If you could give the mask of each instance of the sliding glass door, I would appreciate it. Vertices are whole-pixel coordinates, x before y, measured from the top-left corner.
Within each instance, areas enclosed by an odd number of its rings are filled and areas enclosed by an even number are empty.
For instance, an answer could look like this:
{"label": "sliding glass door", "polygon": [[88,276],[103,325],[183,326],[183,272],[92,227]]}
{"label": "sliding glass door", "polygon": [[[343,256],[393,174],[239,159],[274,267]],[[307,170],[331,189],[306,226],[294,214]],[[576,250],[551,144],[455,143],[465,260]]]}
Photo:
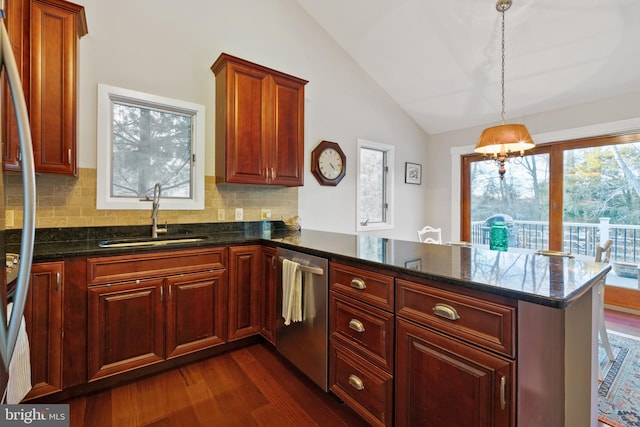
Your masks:
{"label": "sliding glass door", "polygon": [[[608,276],[606,283],[638,290],[637,267],[633,273],[627,273],[640,263],[640,134],[629,134],[552,143],[539,146],[523,157],[509,160],[504,180],[500,180],[496,164],[476,155],[463,156],[462,197],[462,216],[461,221],[462,239],[477,244],[488,244],[488,230],[495,219],[504,220],[511,233],[510,246],[532,250],[547,249],[568,252],[586,259],[594,259],[597,247],[611,238],[612,242],[611,260],[614,269]],[[629,264],[626,273],[620,266],[624,263]],[[640,310],[640,292],[638,292],[638,307]]]}
{"label": "sliding glass door", "polygon": [[469,201],[470,209],[471,242],[475,243],[488,244],[489,231],[494,221],[503,221],[509,230],[509,246],[539,249],[548,247],[549,233],[549,154],[537,154],[518,158],[510,163],[503,179],[499,177],[496,164],[492,161],[475,161],[469,164],[471,184]]}

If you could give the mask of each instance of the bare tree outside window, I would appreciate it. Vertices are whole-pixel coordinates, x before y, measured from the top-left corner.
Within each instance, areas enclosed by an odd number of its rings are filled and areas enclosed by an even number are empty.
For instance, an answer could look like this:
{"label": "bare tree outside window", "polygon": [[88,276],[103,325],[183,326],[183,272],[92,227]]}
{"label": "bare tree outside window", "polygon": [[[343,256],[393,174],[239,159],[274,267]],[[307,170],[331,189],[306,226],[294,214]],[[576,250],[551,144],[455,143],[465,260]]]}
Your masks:
{"label": "bare tree outside window", "polygon": [[190,115],[139,107],[115,101],[113,105],[113,173],[111,194],[115,197],[143,197],[153,192],[154,185],[159,182],[162,186],[163,197],[191,198],[191,145],[192,123]]}
{"label": "bare tree outside window", "polygon": [[149,209],[148,198],[158,182],[162,188],[162,205],[164,209],[191,210],[204,209],[204,106],[187,102],[100,84],[98,88],[97,209]]}
{"label": "bare tree outside window", "polygon": [[360,154],[361,164],[360,172],[361,192],[358,194],[361,200],[360,209],[360,219],[369,223],[377,223],[385,221],[386,213],[386,207],[384,185],[386,164],[384,151],[366,148],[361,148]]}
{"label": "bare tree outside window", "polygon": [[393,186],[391,182],[392,173],[391,168],[393,164],[393,146],[381,144],[363,140],[358,140],[358,162],[359,168],[358,172],[357,189],[358,198],[357,202],[358,214],[357,230],[364,231],[374,229],[388,229],[393,227],[392,218],[392,192]]}

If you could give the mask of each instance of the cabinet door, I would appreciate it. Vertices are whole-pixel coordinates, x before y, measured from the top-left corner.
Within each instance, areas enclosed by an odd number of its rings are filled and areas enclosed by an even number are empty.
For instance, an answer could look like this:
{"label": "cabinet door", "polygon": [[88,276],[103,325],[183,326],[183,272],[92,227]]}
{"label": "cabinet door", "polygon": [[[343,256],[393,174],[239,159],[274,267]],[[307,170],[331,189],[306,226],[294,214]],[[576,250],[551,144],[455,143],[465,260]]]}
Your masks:
{"label": "cabinet door", "polygon": [[259,295],[261,279],[261,246],[246,246],[230,247],[229,252],[230,263],[229,284],[229,313],[228,340],[230,341],[258,333],[260,329],[259,308]]}
{"label": "cabinet door", "polygon": [[303,185],[304,167],[304,85],[305,84],[278,76],[272,78],[273,84],[272,111],[273,117],[271,121],[273,125],[269,151],[270,157],[270,183],[279,185],[292,186],[298,186]]}
{"label": "cabinet door", "polygon": [[208,272],[187,274],[166,278],[166,303],[167,311],[166,336],[167,358],[178,356],[187,353],[224,343],[225,320],[226,314],[225,270],[220,269]]}
{"label": "cabinet door", "polygon": [[262,270],[263,278],[261,283],[259,304],[261,308],[261,334],[270,342],[275,345],[276,324],[277,320],[276,307],[276,296],[277,276],[276,249],[265,246],[262,250]]}
{"label": "cabinet door", "polygon": [[25,399],[31,399],[62,390],[61,382],[62,372],[61,366],[62,350],[61,342],[62,338],[62,282],[64,275],[64,262],[50,262],[46,263],[33,264],[29,291],[25,308],[25,319],[31,354],[31,378],[33,387]]}
{"label": "cabinet door", "polygon": [[515,363],[508,360],[402,319],[397,319],[396,412],[396,427],[409,426],[507,426],[514,425],[514,405]]}
{"label": "cabinet door", "polygon": [[[29,87],[25,78],[28,74],[25,70],[28,65],[28,53],[27,49],[28,43],[27,36],[29,32],[24,29],[29,20],[23,18],[28,17],[29,2],[26,0],[14,0],[5,3],[7,17],[5,22],[19,73],[22,79],[22,87],[27,103],[29,98]],[[2,100],[2,121],[1,121],[3,140],[3,165],[5,170],[20,170],[18,134],[13,104],[9,95],[9,89],[6,79],[5,72],[2,76],[3,97]]]}
{"label": "cabinet door", "polygon": [[80,30],[78,26],[78,16],[83,9],[79,6],[65,2],[45,0],[31,0],[30,38],[30,106],[29,110],[36,171],[69,174],[76,174],[76,94],[77,78],[76,74],[77,40]]}
{"label": "cabinet door", "polygon": [[[219,101],[225,103],[226,118],[223,123],[226,133],[218,134],[216,139],[225,138],[217,142],[218,146],[225,145],[223,152],[225,176],[226,182],[241,183],[265,184],[268,180],[268,147],[269,127],[268,118],[270,91],[269,78],[268,74],[262,71],[245,66],[241,64],[229,63],[227,67],[226,85],[225,90],[227,99]],[[215,155],[218,159],[219,150]],[[217,97],[222,96],[219,91]]]}
{"label": "cabinet door", "polygon": [[304,169],[304,92],[305,80],[223,53],[211,67],[216,76],[216,166],[217,178],[227,182],[257,184],[271,184],[289,186],[303,186]]}
{"label": "cabinet door", "polygon": [[88,291],[88,372],[89,380],[93,380],[160,361],[164,359],[164,312],[162,300],[163,295],[163,280],[159,279],[141,280],[112,285],[90,287]]}

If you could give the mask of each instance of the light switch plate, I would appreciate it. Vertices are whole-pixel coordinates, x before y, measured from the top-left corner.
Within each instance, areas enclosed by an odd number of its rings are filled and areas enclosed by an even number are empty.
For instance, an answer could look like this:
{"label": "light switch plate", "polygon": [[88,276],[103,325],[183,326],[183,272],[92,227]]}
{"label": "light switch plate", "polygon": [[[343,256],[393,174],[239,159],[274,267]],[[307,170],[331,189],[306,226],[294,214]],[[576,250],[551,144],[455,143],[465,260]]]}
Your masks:
{"label": "light switch plate", "polygon": [[235,219],[236,221],[240,221],[243,220],[243,208],[236,208],[235,211]]}

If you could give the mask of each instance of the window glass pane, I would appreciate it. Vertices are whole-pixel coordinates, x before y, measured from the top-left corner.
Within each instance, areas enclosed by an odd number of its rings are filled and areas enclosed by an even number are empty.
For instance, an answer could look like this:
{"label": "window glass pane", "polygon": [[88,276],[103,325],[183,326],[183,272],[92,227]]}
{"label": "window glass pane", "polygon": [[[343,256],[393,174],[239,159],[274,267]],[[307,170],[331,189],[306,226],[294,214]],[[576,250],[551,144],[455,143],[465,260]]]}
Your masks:
{"label": "window glass pane", "polygon": [[361,147],[360,152],[360,184],[359,201],[360,211],[359,213],[360,221],[369,224],[385,222],[386,218],[386,205],[385,200],[386,176],[385,172],[386,162],[386,155],[384,151],[370,148]]}
{"label": "window glass pane", "polygon": [[365,235],[358,235],[357,248],[358,257],[360,258],[378,262],[387,262],[387,250],[388,240],[382,238]]}
{"label": "window glass pane", "polygon": [[595,253],[595,247],[610,237],[614,243],[611,255],[611,260],[638,262],[637,250],[640,246],[640,143],[621,144],[568,150],[564,152],[563,239],[563,250],[578,254],[590,255]]}
{"label": "window glass pane", "polygon": [[510,159],[507,164],[507,174],[500,180],[496,163],[492,161],[480,161],[472,162],[470,171],[471,183],[471,239],[473,243],[489,244],[489,233],[492,222],[504,221],[509,231],[509,246],[536,249],[548,249],[549,231],[548,225],[549,217],[549,154],[539,154]]}
{"label": "window glass pane", "polygon": [[113,122],[112,149],[112,166],[111,197],[132,197],[139,198],[153,193],[154,183],[162,183],[162,198],[192,198],[191,177],[192,173],[191,164],[192,116],[175,112],[152,108],[147,108],[122,102],[114,101],[112,105]]}

